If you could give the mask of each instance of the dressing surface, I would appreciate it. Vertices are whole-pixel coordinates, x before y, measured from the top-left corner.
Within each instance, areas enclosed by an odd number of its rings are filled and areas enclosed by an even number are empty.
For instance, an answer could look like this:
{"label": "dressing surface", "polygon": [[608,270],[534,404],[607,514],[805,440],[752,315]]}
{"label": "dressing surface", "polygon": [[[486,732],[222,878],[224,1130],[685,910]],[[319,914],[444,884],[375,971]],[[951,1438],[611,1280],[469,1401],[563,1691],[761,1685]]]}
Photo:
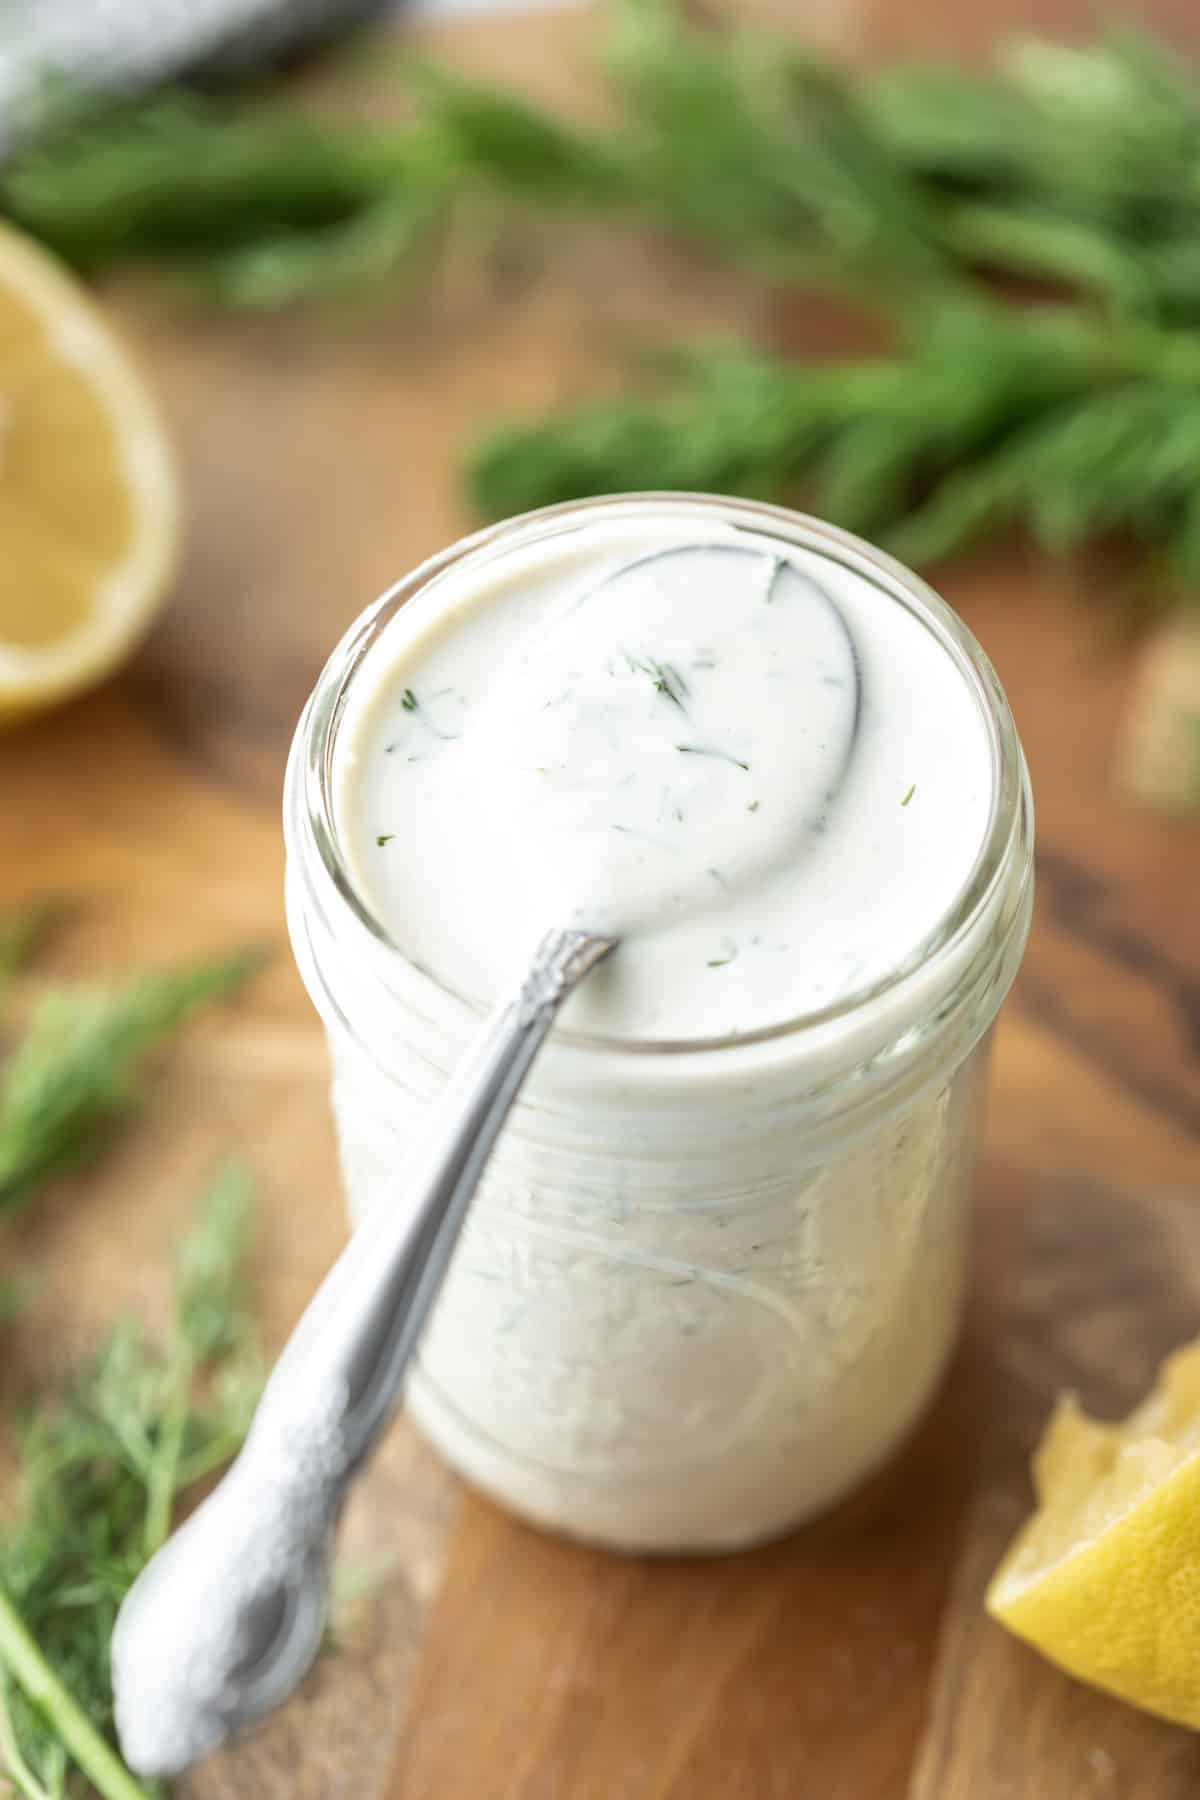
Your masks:
{"label": "dressing surface", "polygon": [[824,556],[709,518],[690,524],[650,513],[476,558],[443,572],[390,623],[358,672],[336,743],[342,833],[360,889],[406,955],[455,991],[492,1001],[549,925],[575,925],[622,939],[620,953],[572,998],[563,1023],[618,1038],[721,1038],[773,1026],[845,999],[909,962],[950,910],[983,844],[992,800],[992,748],[972,680],[925,622],[857,573]]}

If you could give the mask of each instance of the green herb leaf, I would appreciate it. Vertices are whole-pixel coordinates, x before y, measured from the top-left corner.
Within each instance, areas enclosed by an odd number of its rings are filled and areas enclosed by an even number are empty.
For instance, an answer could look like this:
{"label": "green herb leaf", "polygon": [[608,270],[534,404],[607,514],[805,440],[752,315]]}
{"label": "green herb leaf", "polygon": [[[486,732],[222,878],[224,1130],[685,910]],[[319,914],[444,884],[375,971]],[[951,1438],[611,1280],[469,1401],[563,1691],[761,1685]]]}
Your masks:
{"label": "green herb leaf", "polygon": [[253,948],[226,958],[156,974],[141,975],[116,988],[54,990],[41,1001],[24,1036],[0,1075],[0,1211],[25,1199],[40,1182],[84,1159],[136,1098],[138,1076],[149,1053],[168,1040],[192,1012],[236,993],[264,962],[263,954]]}
{"label": "green herb leaf", "polygon": [[906,63],[860,73],[817,58],[802,42],[750,27],[695,27],[678,6],[658,0],[629,0],[615,6],[606,57],[615,122],[591,132],[508,91],[432,68],[406,70],[416,118],[404,127],[370,125],[251,98],[231,101],[180,91],[75,115],[11,160],[0,177],[0,209],[84,269],[146,257],[201,273],[212,293],[235,305],[266,306],[409,264],[466,206],[495,219],[499,203],[602,219],[618,213],[669,226],[774,279],[851,289],[876,313],[881,290],[908,303],[974,286],[980,269],[1051,279],[1129,315],[1200,322],[1200,94],[1193,70],[1146,34],[1124,29],[1082,47],[1016,39],[991,71]]}
{"label": "green herb leaf", "polygon": [[902,807],[907,807],[915,794],[915,784],[912,784],[903,797],[900,803]]}
{"label": "green herb leaf", "polygon": [[687,711],[683,701],[689,690],[685,678],[673,665],[659,663],[651,658],[638,658],[626,653],[626,659],[631,670],[648,676],[655,690],[681,711]]}
{"label": "green herb leaf", "polygon": [[237,1164],[220,1169],[199,1206],[198,1226],[180,1252],[172,1327],[165,1344],[155,1348],[132,1322],[117,1326],[95,1358],[77,1371],[54,1403],[39,1404],[20,1445],[23,1503],[18,1523],[0,1537],[0,1748],[19,1791],[35,1800],[82,1792],[69,1770],[74,1765],[106,1800],[141,1800],[162,1790],[135,1782],[117,1755],[112,1711],[110,1641],[118,1608],[138,1574],[165,1534],[178,1498],[233,1456],[243,1440],[261,1379],[261,1355],[243,1288],[242,1267],[248,1226],[249,1182]]}
{"label": "green herb leaf", "polygon": [[[656,485],[699,491],[754,492],[795,501],[884,545],[910,564],[934,563],[1003,528],[1022,525],[1050,552],[1066,553],[1095,536],[1116,537],[1172,570],[1180,590],[1200,577],[1200,503],[1191,474],[1200,459],[1200,333],[1093,319],[1073,308],[1010,309],[997,302],[975,299],[928,307],[910,326],[896,355],[807,364],[730,351],[701,351],[676,359],[677,377],[658,401],[597,405],[530,428],[502,430],[482,446],[473,469],[478,499],[518,512],[580,492],[603,493]],[[653,445],[654,478],[641,459]]]}
{"label": "green herb leaf", "polygon": [[[10,162],[0,178],[0,209],[83,269],[146,256],[212,277],[212,291],[237,304],[274,304],[346,274],[347,245],[386,209],[407,207],[410,218],[431,222],[444,206],[455,174],[445,145],[420,128],[375,128],[321,120],[259,99],[244,104],[177,90],[105,109],[65,125]],[[297,257],[307,251],[307,264],[292,266],[286,280],[264,273],[270,257]]]}
{"label": "green herb leaf", "polygon": [[178,1339],[196,1363],[210,1363],[245,1353],[246,1346],[255,1342],[256,1329],[246,1297],[244,1263],[251,1235],[254,1184],[242,1162],[230,1157],[217,1168],[199,1204],[197,1224],[178,1252],[175,1275],[175,1320]]}
{"label": "green herb leaf", "polygon": [[[794,499],[916,561],[928,564],[1013,524],[1057,554],[1096,537],[1122,539],[1144,563],[1164,564],[1181,593],[1200,576],[1200,499],[1195,495],[1200,385],[1200,87],[1195,69],[1145,34],[1125,29],[1079,46],[1015,39],[990,70],[904,63],[865,72],[824,62],[795,41],[746,27],[691,24],[670,0],[618,0],[606,56],[614,122],[590,131],[499,89],[435,70],[410,72],[415,118],[403,127],[367,125],[268,104],[175,93],[110,109],[55,131],[0,170],[0,210],[86,269],[147,257],[200,276],[210,292],[235,305],[263,307],[414,264],[461,218],[488,221],[473,239],[490,246],[522,211],[665,226],[762,277],[851,297],[893,336],[888,354],[831,361],[784,361],[732,348],[660,356],[656,389],[642,369],[638,393],[529,426],[494,429],[469,460],[469,488],[483,513],[500,517],[584,495],[666,488]],[[1059,304],[1036,313],[992,303],[985,283],[995,275],[1052,283]]]}

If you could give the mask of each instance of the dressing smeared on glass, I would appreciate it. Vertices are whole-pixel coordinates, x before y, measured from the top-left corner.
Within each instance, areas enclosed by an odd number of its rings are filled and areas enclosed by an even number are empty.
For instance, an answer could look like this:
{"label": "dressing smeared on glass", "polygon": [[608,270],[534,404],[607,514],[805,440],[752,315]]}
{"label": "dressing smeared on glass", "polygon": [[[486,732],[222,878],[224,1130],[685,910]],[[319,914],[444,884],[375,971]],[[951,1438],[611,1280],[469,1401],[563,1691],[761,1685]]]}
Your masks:
{"label": "dressing smeared on glass", "polygon": [[695,538],[666,524],[607,526],[450,574],[462,597],[435,582],[441,618],[426,629],[420,604],[400,614],[372,653],[376,682],[339,735],[341,828],[361,889],[407,954],[454,989],[490,1000],[548,923],[577,924],[623,936],[622,952],[571,1001],[574,1027],[636,1037],[713,1037],[765,1027],[838,1000],[903,962],[934,930],[964,883],[985,835],[991,801],[991,750],[981,710],[960,669],[922,623],[850,570],[764,536],[717,526]]}

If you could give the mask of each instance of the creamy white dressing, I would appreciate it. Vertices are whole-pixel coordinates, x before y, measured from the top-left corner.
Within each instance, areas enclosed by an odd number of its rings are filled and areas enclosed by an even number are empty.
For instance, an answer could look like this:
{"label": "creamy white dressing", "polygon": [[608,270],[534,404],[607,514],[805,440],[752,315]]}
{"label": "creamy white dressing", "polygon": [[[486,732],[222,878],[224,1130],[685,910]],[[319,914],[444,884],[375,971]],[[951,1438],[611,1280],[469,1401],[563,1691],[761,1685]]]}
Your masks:
{"label": "creamy white dressing", "polygon": [[338,739],[338,793],[344,843],[356,882],[407,956],[458,993],[495,999],[547,925],[577,923],[623,937],[622,949],[572,1000],[566,1022],[578,1029],[626,1038],[724,1037],[783,1022],[863,989],[914,955],[954,903],[982,846],[992,803],[992,748],[979,698],[946,648],[919,618],[849,569],[771,538],[714,524],[684,528],[665,519],[604,527],[448,573],[391,624],[372,652]]}

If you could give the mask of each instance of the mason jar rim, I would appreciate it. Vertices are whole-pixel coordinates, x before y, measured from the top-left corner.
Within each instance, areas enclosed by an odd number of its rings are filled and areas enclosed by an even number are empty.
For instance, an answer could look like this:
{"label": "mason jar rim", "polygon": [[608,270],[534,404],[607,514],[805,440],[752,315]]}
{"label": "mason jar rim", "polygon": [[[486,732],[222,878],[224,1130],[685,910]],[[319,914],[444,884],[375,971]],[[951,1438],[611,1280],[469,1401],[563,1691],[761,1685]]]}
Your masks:
{"label": "mason jar rim", "polygon": [[991,910],[1029,833],[1031,803],[1025,762],[1007,700],[990,660],[964,622],[930,587],[898,561],[849,532],[780,505],[735,497],[666,491],[645,491],[562,503],[515,516],[465,536],[428,558],[384,591],[350,626],[328,657],[298,724],[288,768],[284,828],[298,828],[309,851],[309,879],[319,883],[321,900],[348,924],[365,931],[380,950],[445,997],[483,1018],[492,1004],[463,991],[405,953],[356,886],[340,843],[334,802],[333,755],[351,684],[379,635],[401,608],[446,573],[595,521],[651,514],[681,520],[713,517],[776,538],[847,568],[905,608],[935,635],[975,694],[991,747],[992,791],[987,827],[973,863],[950,905],[908,955],[884,975],[829,1004],[747,1031],[713,1037],[630,1038],[556,1028],[554,1045],[609,1056],[681,1056],[754,1047],[838,1026],[885,1000],[902,1000],[905,989],[952,961],[980,920]]}

